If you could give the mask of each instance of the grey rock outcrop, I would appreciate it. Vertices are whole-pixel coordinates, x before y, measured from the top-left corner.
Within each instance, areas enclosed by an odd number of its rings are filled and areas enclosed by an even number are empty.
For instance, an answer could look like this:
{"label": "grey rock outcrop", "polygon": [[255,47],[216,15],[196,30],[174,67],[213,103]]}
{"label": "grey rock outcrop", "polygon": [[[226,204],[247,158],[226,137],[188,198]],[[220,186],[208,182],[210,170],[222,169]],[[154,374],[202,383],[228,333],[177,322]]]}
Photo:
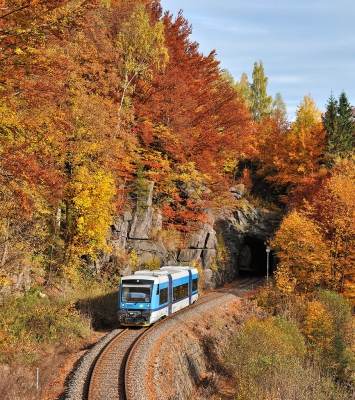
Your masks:
{"label": "grey rock outcrop", "polygon": [[178,250],[168,251],[161,240],[153,238],[152,231],[162,231],[162,216],[159,210],[154,209],[153,200],[153,192],[154,186],[152,182],[149,187],[149,192],[145,198],[140,198],[140,207],[134,211],[133,215],[127,212],[111,227],[111,241],[116,250],[135,251],[142,265],[153,259],[159,260],[160,264],[168,265],[175,264],[200,264],[203,271],[203,279],[205,288],[213,288],[233,280],[238,276],[240,269],[255,269],[261,262],[259,252],[264,256],[265,248],[264,243],[267,238],[271,237],[279,225],[282,217],[280,213],[263,210],[252,205],[248,200],[244,185],[237,185],[231,189],[231,192],[242,205],[232,212],[220,212],[217,216],[210,210],[206,211],[207,219],[198,231],[193,232],[185,243],[185,247]]}
{"label": "grey rock outcrop", "polygon": [[151,182],[148,188],[149,192],[147,196],[141,196],[139,206],[137,206],[132,220],[130,226],[129,235],[128,235],[130,239],[149,239],[149,234],[151,230],[152,224],[153,211],[152,206],[152,200],[153,194],[154,182]]}
{"label": "grey rock outcrop", "polygon": [[168,255],[167,251],[162,242],[158,241],[150,241],[142,239],[137,239],[133,240],[128,238],[127,245],[128,250],[134,249],[137,254],[139,258],[140,263],[144,264],[149,260],[153,259],[158,259],[162,265],[167,259]]}
{"label": "grey rock outcrop", "polygon": [[[91,268],[97,272],[106,265],[116,265],[120,267],[119,274],[126,275],[131,273],[130,253],[135,252],[133,256],[137,258],[135,267],[144,268],[149,261],[162,265],[200,265],[202,272],[202,279],[206,288],[213,288],[235,279],[241,270],[258,270],[264,261],[265,255],[265,240],[273,235],[280,223],[282,217],[281,213],[270,211],[256,207],[250,203],[244,185],[237,185],[230,190],[241,206],[232,211],[220,210],[218,214],[209,210],[205,210],[207,218],[198,231],[194,232],[186,239],[183,248],[178,248],[178,239],[167,240],[163,228],[163,216],[153,202],[154,183],[150,182],[145,193],[136,199],[136,207],[115,218],[108,239],[112,246],[113,250],[111,254],[104,254],[100,260],[92,264]],[[27,291],[33,282],[30,268],[24,268],[22,264],[18,269],[13,269],[9,279],[10,284],[3,287],[0,293],[7,294]]]}

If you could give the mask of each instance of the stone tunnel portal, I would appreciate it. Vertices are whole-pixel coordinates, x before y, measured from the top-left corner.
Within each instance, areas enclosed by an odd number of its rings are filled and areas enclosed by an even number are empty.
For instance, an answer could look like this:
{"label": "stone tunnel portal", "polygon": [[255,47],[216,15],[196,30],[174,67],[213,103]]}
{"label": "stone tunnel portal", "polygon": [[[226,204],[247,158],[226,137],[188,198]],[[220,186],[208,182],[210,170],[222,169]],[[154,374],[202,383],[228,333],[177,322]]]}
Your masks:
{"label": "stone tunnel portal", "polygon": [[251,273],[262,276],[267,276],[267,260],[269,263],[269,276],[272,275],[273,270],[274,258],[272,249],[268,254],[266,250],[267,247],[264,241],[258,238],[252,237],[246,237],[240,254],[239,265],[239,275]]}

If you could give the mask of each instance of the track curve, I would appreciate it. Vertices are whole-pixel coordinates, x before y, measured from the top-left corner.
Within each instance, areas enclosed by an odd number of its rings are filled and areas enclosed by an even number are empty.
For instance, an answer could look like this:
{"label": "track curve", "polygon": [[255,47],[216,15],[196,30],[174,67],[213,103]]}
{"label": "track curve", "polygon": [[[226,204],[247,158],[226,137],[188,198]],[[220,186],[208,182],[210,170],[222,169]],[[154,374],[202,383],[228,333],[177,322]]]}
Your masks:
{"label": "track curve", "polygon": [[126,329],[123,331],[111,341],[102,353],[96,363],[91,376],[88,397],[89,400],[126,400],[125,385],[125,368],[128,355],[133,345],[147,328],[137,328],[135,329]]}
{"label": "track curve", "polygon": [[162,340],[165,334],[178,327],[189,315],[194,314],[197,321],[200,313],[218,303],[223,303],[223,298],[239,297],[263,283],[263,279],[257,278],[247,278],[224,286],[216,290],[212,290],[204,293],[195,304],[172,315],[148,328],[131,328],[122,330],[105,348],[96,362],[91,375],[87,400],[146,400],[150,398],[150,388],[145,385],[149,360],[149,355],[158,341]]}

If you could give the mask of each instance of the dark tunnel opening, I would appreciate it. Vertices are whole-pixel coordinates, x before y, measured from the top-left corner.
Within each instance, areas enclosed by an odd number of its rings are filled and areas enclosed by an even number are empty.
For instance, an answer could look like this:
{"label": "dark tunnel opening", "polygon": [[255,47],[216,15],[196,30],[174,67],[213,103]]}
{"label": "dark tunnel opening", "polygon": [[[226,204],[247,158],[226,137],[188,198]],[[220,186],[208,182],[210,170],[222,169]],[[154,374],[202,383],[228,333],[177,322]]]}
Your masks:
{"label": "dark tunnel opening", "polygon": [[273,250],[269,248],[271,250],[267,253],[267,245],[265,241],[261,239],[254,237],[246,237],[244,241],[239,260],[239,275],[253,274],[263,276],[272,275],[274,266],[274,257]]}

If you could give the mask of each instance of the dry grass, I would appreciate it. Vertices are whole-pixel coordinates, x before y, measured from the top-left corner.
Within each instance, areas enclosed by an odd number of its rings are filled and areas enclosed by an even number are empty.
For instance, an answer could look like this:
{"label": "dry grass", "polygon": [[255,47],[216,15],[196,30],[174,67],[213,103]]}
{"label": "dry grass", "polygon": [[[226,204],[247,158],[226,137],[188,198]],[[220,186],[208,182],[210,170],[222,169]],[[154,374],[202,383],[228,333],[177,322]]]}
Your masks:
{"label": "dry grass", "polygon": [[106,286],[88,285],[84,288],[65,293],[65,300],[62,292],[55,290],[48,290],[47,297],[41,298],[39,288],[35,288],[26,296],[22,298],[4,298],[0,312],[0,374],[2,378],[0,382],[0,396],[1,400],[54,399],[60,398],[65,388],[65,380],[75,364],[88,348],[105,334],[105,329],[114,329],[119,325],[116,317],[117,299],[117,292],[113,291],[108,292]]}

